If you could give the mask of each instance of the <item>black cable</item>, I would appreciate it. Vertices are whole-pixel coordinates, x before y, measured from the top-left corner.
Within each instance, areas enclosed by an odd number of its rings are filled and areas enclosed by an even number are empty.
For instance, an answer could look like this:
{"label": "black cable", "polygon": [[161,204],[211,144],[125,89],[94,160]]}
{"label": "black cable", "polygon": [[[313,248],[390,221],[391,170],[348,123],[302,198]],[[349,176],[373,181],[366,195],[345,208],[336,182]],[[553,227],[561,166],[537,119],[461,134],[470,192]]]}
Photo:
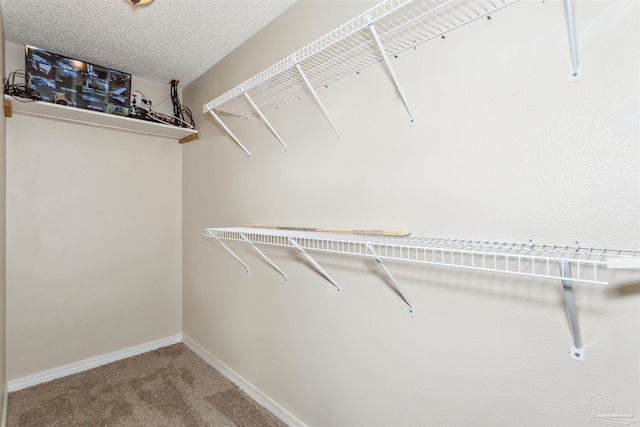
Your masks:
{"label": "black cable", "polygon": [[[174,116],[177,120],[175,121],[177,126],[184,127],[189,127],[186,123],[190,123],[195,128],[195,123],[191,111],[187,107],[182,105],[179,97],[178,88],[179,81],[175,80],[171,80],[171,96],[173,107]],[[188,116],[188,122],[185,116],[185,112]]]}
{"label": "black cable", "polygon": [[180,108],[178,95],[177,90],[177,82],[176,80],[172,80],[170,84],[171,84],[170,89],[171,101],[172,99],[173,113],[174,117],[179,118],[180,118]]}
{"label": "black cable", "polygon": [[[33,89],[28,87],[27,83],[28,77],[24,70],[18,70],[9,74],[9,77],[3,79],[3,92],[19,101],[26,102],[40,101],[43,99],[41,95]],[[16,83],[15,80],[16,76],[21,77],[24,81],[24,83]]]}
{"label": "black cable", "polygon": [[183,121],[187,121],[184,115],[185,112],[187,114],[189,119],[188,121],[195,129],[195,124],[191,110],[187,107],[186,106],[182,106],[181,114],[182,118]]}

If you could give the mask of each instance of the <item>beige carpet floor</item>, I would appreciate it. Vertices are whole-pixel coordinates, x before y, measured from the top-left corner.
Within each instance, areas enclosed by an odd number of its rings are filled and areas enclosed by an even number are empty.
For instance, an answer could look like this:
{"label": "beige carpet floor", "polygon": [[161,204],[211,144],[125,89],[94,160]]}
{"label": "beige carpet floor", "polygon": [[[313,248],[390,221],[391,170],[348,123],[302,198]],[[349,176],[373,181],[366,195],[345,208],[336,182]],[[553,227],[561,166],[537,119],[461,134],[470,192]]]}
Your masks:
{"label": "beige carpet floor", "polygon": [[9,393],[7,427],[72,426],[156,426],[160,427],[197,426],[285,426],[275,416],[258,404],[184,345],[180,343],[83,372],[15,392]]}

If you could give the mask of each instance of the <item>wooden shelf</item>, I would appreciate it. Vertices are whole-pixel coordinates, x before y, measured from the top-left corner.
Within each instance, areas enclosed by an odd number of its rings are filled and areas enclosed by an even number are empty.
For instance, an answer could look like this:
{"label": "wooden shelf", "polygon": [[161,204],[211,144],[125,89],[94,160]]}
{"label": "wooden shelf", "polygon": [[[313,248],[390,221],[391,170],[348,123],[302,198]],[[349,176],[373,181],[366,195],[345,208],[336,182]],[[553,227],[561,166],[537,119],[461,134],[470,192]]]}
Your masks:
{"label": "wooden shelf", "polygon": [[4,100],[5,116],[10,117],[14,114],[20,114],[33,117],[37,117],[66,122],[117,130],[125,131],[133,133],[178,139],[181,144],[197,138],[198,130],[182,128],[167,124],[157,123],[94,111],[46,102],[35,101],[31,102],[22,102],[5,94]]}

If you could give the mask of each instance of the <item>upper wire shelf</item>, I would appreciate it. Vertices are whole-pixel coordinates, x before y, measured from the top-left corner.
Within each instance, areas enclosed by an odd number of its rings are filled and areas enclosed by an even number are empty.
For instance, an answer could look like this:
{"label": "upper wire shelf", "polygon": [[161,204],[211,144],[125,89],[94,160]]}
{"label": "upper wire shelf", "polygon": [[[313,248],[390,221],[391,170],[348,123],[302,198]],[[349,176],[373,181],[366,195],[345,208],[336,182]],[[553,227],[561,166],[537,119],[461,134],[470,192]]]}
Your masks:
{"label": "upper wire shelf", "polygon": [[[310,91],[310,87],[317,88],[380,61],[426,41],[437,37],[516,2],[516,0],[387,0],[349,21],[345,24],[282,60],[203,106],[204,113],[216,110],[239,116],[250,116],[260,113],[255,109],[264,110]],[[372,31],[378,33],[381,49],[372,36]]]}
{"label": "upper wire shelf", "polygon": [[609,268],[640,268],[640,250],[630,250],[599,248],[583,248],[578,245],[570,246],[546,245],[531,243],[503,243],[499,242],[411,236],[405,237],[395,237],[275,230],[266,230],[243,227],[236,228],[204,228],[204,236],[226,240],[247,241],[267,245],[301,248],[309,250],[380,258],[385,259],[518,275],[561,280],[567,278],[558,267],[560,263],[568,264],[572,272],[572,281],[604,285],[609,283],[600,274],[601,270]]}

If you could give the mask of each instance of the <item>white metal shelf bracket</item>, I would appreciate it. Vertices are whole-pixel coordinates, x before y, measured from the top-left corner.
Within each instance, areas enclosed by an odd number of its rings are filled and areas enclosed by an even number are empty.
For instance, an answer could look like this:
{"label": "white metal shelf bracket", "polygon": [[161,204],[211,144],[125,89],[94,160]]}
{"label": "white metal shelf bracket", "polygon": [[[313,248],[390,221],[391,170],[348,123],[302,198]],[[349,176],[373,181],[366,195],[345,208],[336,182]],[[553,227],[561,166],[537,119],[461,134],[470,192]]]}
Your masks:
{"label": "white metal shelf bracket", "polygon": [[281,144],[284,148],[286,153],[288,150],[288,148],[281,138],[261,111],[248,94],[247,92],[243,92],[244,96],[258,115]]}
{"label": "white metal shelf bracket", "polygon": [[277,271],[284,277],[285,282],[288,282],[288,278],[286,274],[272,261],[249,239],[248,239],[244,233],[240,233],[241,238],[251,246],[263,259]]}
{"label": "white metal shelf bracket", "polygon": [[572,281],[570,265],[568,261],[559,261],[565,302],[568,315],[573,342],[572,343],[570,355],[573,359],[580,361],[584,361],[584,351],[577,316],[573,291],[573,281]]}
{"label": "white metal shelf bracket", "polygon": [[565,9],[570,50],[572,66],[571,74],[569,80],[571,82],[576,82],[581,80],[581,71],[579,62],[576,33],[572,0],[565,0]]}
{"label": "white metal shelf bracket", "polygon": [[409,307],[409,315],[414,316],[415,314],[413,305],[404,294],[401,290],[393,276],[383,263],[378,255],[370,244],[365,244],[368,251],[373,257],[381,268],[389,280],[396,291],[399,295]]}
{"label": "white metal shelf bracket", "polygon": [[226,245],[216,236],[212,234],[209,236],[212,237],[221,244],[223,248],[227,250],[230,254],[244,266],[247,274],[249,275],[250,273],[250,269],[246,263],[242,261],[242,259],[237,255]]}
{"label": "white metal shelf bracket", "polygon": [[375,27],[372,23],[369,27],[375,41],[381,53],[383,59],[386,65],[386,67],[391,77],[399,95],[409,115],[410,121],[410,126],[414,126],[414,118],[412,113],[406,101],[405,97],[395,73],[389,59],[385,49],[379,37]]}
{"label": "white metal shelf bracket", "polygon": [[247,155],[247,157],[251,157],[251,155],[249,151],[237,138],[233,133],[213,110],[209,110],[209,111],[214,118],[233,140]]}
{"label": "white metal shelf bracket", "polygon": [[340,139],[340,134],[336,126],[326,110],[319,97],[298,62],[295,67],[304,81],[322,112],[334,130],[337,136],[337,139]]}
{"label": "white metal shelf bracket", "polygon": [[341,287],[333,277],[308,254],[306,250],[299,245],[294,239],[288,238],[289,242],[297,249],[301,252],[304,257],[321,273],[329,282],[335,286],[337,294],[341,294]]}

